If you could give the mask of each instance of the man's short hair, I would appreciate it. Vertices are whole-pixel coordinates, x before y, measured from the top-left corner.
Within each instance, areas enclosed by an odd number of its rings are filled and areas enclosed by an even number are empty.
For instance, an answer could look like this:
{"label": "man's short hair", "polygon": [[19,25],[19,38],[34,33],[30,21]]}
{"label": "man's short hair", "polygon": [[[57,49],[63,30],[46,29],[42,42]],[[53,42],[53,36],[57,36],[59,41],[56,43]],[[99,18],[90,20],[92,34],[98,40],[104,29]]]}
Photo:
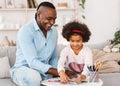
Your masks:
{"label": "man's short hair", "polygon": [[37,8],[37,12],[41,5],[42,6],[49,7],[55,9],[55,7],[52,3],[48,2],[43,2],[39,4]]}

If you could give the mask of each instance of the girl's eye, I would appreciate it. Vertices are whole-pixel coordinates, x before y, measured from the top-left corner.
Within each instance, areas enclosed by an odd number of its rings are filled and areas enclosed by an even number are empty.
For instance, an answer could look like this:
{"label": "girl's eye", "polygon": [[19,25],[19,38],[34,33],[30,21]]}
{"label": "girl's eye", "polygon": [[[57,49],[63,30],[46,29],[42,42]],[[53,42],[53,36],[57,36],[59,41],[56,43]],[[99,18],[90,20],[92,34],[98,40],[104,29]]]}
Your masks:
{"label": "girl's eye", "polygon": [[81,40],[77,40],[77,42],[81,42]]}

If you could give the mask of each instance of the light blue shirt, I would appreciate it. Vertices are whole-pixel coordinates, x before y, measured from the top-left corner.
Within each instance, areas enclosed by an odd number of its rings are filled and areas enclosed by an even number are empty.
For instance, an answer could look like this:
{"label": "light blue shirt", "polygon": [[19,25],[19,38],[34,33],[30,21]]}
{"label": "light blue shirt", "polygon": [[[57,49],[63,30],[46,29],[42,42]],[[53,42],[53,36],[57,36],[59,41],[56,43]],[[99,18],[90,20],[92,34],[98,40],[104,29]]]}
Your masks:
{"label": "light blue shirt", "polygon": [[46,36],[46,38],[43,34],[40,28],[39,28],[35,19],[33,19],[33,20],[20,29],[18,33],[17,39],[17,43],[16,60],[15,65],[10,69],[11,75],[13,74],[16,69],[22,66],[26,66],[33,69],[37,70],[38,72],[44,76],[46,76],[46,74],[45,73],[49,70],[47,69],[54,67],[52,68],[57,68],[58,55],[57,52],[57,41],[58,35],[57,30],[53,27],[50,28],[52,29],[48,31]]}

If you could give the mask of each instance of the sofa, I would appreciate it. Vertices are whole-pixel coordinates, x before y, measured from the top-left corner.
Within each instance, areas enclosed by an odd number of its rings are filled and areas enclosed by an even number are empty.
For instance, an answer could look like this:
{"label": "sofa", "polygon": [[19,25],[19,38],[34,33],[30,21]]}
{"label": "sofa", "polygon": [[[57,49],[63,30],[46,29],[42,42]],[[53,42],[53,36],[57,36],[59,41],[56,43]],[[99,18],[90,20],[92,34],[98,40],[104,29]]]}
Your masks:
{"label": "sofa", "polygon": [[[16,86],[12,81],[10,77],[9,68],[13,66],[15,61],[15,57],[16,47],[14,46],[9,46],[5,47],[0,47],[0,86]],[[120,79],[120,68],[119,66],[119,70],[115,71],[117,70],[114,71],[114,69],[111,70],[113,70],[112,72],[108,72],[102,71],[99,73],[99,77],[103,80],[103,86],[120,86],[120,81],[119,83]],[[64,45],[63,45],[59,44],[58,46],[58,50],[59,52],[66,46]],[[100,56],[99,53],[95,54],[96,52],[97,51],[93,49],[93,53],[96,57],[97,55]],[[117,61],[120,57],[118,55]],[[101,50],[100,51],[101,53]]]}
{"label": "sofa", "polygon": [[[8,46],[10,47],[7,46],[5,47],[0,47],[0,79],[0,86],[16,86],[12,81],[10,77],[10,75],[9,68],[13,66],[15,61],[15,57],[16,47],[14,46]],[[3,71],[1,71],[1,70],[5,70]]]}

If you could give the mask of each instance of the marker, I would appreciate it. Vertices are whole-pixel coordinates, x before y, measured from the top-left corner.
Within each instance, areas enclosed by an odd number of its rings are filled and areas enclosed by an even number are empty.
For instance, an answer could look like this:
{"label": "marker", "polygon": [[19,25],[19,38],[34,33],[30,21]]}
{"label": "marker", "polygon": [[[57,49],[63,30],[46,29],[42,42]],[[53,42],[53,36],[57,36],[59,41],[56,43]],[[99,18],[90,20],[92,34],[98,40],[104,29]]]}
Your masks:
{"label": "marker", "polygon": [[89,66],[87,67],[89,71],[93,71],[92,68],[92,66]]}
{"label": "marker", "polygon": [[60,82],[60,80],[48,80],[48,82]]}
{"label": "marker", "polygon": [[90,66],[87,66],[88,70],[91,71]]}
{"label": "marker", "polygon": [[81,81],[81,83],[87,83],[89,81]]}
{"label": "marker", "polygon": [[94,64],[93,67],[93,71],[97,70],[96,69]]}

